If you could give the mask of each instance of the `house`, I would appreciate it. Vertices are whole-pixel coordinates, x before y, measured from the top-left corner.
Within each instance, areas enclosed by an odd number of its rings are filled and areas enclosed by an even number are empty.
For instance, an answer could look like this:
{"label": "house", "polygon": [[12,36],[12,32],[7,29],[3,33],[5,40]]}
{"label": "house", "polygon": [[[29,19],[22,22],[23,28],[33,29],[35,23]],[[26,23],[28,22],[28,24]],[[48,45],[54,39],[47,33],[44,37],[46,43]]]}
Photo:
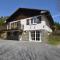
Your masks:
{"label": "house", "polygon": [[7,34],[6,33],[7,37],[5,37],[9,40],[14,40],[27,41],[34,41],[41,42],[47,40],[48,35],[51,33],[52,33],[53,29],[53,23],[54,23],[51,15],[49,11],[45,10],[34,9],[24,8],[20,8],[18,9],[6,20],[7,28],[8,32],[6,32]]}

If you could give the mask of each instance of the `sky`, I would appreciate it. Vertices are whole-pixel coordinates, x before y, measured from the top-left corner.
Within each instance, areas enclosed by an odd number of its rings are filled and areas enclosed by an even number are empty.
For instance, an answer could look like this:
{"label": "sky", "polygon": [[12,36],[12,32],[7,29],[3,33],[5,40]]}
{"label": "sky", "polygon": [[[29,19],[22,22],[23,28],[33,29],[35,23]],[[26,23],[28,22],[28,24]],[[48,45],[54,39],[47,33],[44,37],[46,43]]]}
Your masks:
{"label": "sky", "polygon": [[0,16],[9,16],[13,13],[19,8],[29,8],[40,9],[49,10],[54,20],[55,21],[60,23],[60,10],[59,5],[60,1],[58,0],[0,0]]}

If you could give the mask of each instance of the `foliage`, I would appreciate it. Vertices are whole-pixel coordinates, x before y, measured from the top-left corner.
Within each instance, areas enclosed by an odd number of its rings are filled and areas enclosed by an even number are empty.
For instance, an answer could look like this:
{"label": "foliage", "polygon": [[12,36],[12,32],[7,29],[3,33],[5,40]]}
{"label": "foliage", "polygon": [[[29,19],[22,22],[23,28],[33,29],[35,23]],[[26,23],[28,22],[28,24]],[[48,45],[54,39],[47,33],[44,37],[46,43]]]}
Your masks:
{"label": "foliage", "polygon": [[54,22],[54,25],[56,30],[60,30],[60,23],[56,22]]}
{"label": "foliage", "polygon": [[1,16],[0,19],[0,26],[2,26],[5,22],[7,18],[8,17],[5,17]]}
{"label": "foliage", "polygon": [[4,24],[4,20],[0,19],[0,26]]}

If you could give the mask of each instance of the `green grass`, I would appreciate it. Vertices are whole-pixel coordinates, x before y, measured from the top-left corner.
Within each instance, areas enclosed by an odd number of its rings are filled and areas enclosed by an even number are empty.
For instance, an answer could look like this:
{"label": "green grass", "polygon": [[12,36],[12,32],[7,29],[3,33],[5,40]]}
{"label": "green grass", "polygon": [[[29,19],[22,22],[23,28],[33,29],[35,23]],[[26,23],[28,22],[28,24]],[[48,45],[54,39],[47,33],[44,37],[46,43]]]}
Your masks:
{"label": "green grass", "polygon": [[56,45],[60,44],[60,35],[50,35],[48,39],[48,44],[55,45]]}

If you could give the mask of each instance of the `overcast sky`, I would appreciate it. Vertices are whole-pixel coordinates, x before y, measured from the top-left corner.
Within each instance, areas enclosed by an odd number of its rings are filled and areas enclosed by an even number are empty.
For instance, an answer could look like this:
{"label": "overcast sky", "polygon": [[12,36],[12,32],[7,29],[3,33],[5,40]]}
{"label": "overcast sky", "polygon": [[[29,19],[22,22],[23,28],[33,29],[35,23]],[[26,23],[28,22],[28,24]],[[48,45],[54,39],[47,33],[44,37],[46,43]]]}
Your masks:
{"label": "overcast sky", "polygon": [[[59,7],[58,7],[60,2],[59,1],[59,0],[0,0],[0,16],[9,16],[15,11],[17,11],[15,10],[22,7],[23,8],[31,8],[40,9],[44,9],[45,11],[45,9],[50,11],[52,16],[54,20],[55,21],[60,22],[60,14]],[[58,3],[56,2],[58,1]]]}

